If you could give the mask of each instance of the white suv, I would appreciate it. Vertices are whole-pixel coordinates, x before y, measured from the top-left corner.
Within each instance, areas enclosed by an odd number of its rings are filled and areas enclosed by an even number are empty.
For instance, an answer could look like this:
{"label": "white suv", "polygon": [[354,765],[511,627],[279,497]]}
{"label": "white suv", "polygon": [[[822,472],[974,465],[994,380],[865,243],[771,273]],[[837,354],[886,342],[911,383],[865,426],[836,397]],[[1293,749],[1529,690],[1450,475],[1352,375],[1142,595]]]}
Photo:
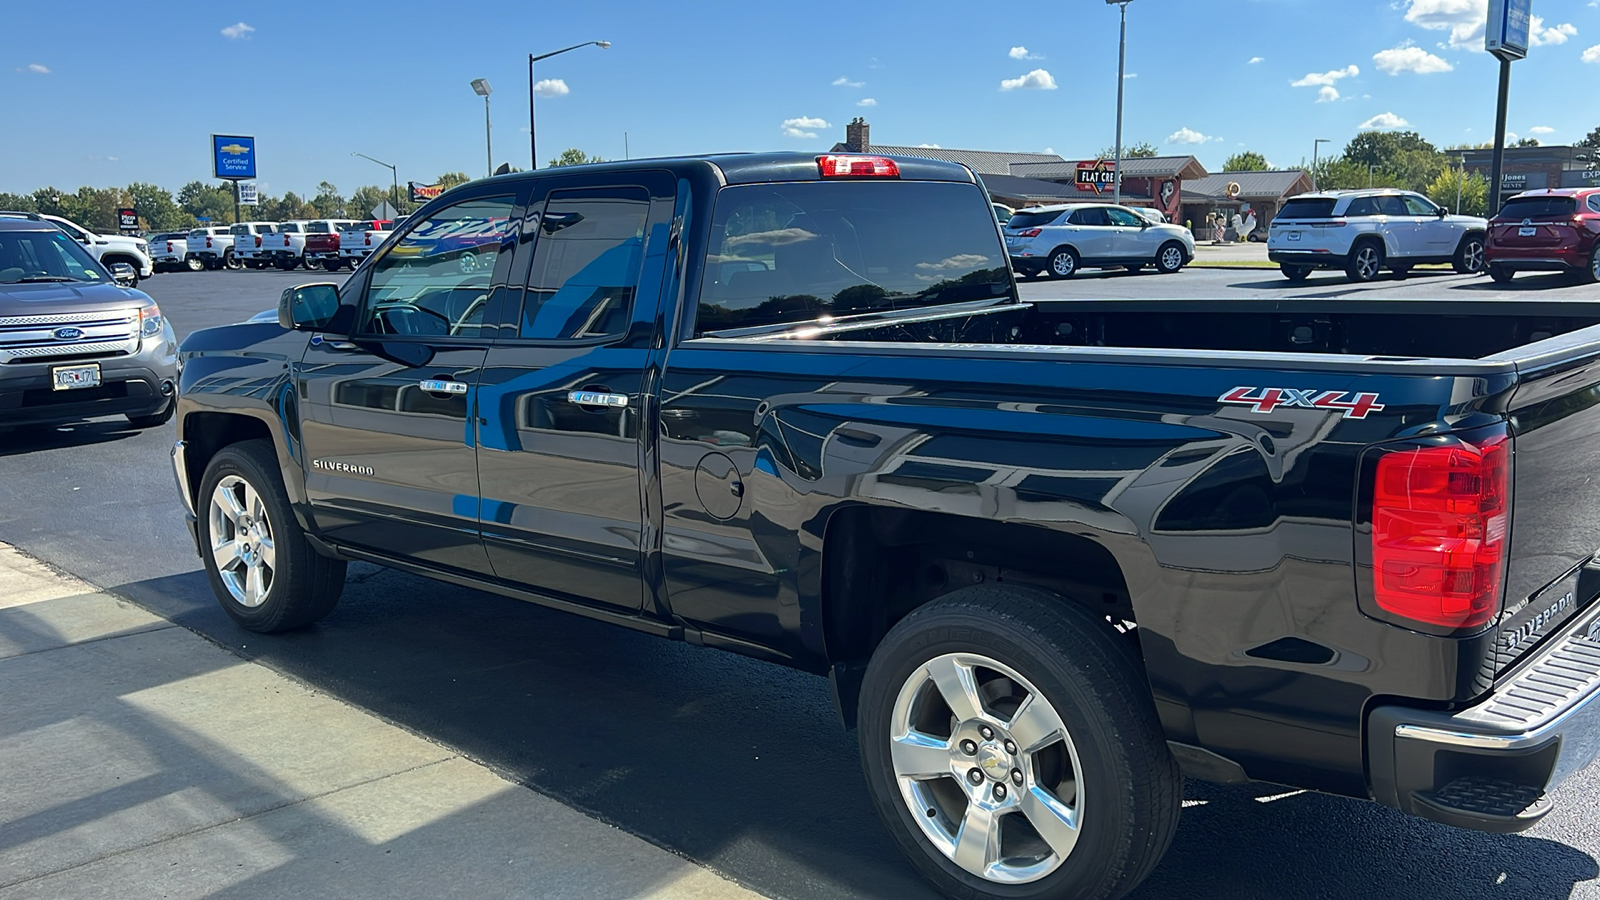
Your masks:
{"label": "white suv", "polygon": [[1054,278],[1070,278],[1083,268],[1123,267],[1136,272],[1151,264],[1162,274],[1175,273],[1195,257],[1193,234],[1183,227],[1154,223],[1129,208],[1107,204],[1070,204],[1019,210],[1002,228],[1013,270],[1027,278],[1043,273]]}
{"label": "white suv", "polygon": [[1343,269],[1351,281],[1370,282],[1385,268],[1402,277],[1419,264],[1451,264],[1459,274],[1478,274],[1484,270],[1484,240],[1488,223],[1482,218],[1454,215],[1420,194],[1392,189],[1328,191],[1298,195],[1286,201],[1271,225],[1268,240],[1269,257],[1291,281],[1304,281],[1315,268]]}
{"label": "white suv", "polygon": [[88,230],[69,220],[59,216],[42,214],[42,218],[51,222],[83,245],[88,252],[108,268],[115,263],[126,263],[134,268],[139,279],[151,277],[154,273],[152,260],[148,257],[148,243],[140,238],[116,234],[99,234]]}

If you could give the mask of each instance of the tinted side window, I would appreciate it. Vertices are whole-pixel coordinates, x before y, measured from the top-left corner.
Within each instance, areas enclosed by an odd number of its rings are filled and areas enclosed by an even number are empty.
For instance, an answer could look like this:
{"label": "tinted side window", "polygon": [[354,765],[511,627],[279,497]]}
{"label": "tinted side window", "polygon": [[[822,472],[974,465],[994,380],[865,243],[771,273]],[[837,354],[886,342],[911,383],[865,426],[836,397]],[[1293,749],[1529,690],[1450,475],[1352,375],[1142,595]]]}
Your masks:
{"label": "tinted side window", "polygon": [[1404,198],[1397,196],[1385,196],[1377,199],[1379,211],[1386,216],[1396,216],[1403,217],[1412,215],[1408,208]]}
{"label": "tinted side window", "polygon": [[1600,213],[1600,194],[1590,195],[1587,200],[1587,205],[1590,210],[1597,213]]}
{"label": "tinted side window", "polygon": [[1307,198],[1287,200],[1277,216],[1281,219],[1323,219],[1331,217],[1337,201],[1332,198]]}
{"label": "tinted side window", "polygon": [[1073,213],[1069,220],[1069,224],[1081,226],[1102,227],[1110,226],[1111,222],[1105,209],[1097,207],[1077,210]]}
{"label": "tinted side window", "polygon": [[1043,227],[1054,224],[1061,215],[1061,211],[1040,212],[1018,211],[1006,223],[1007,229],[1023,229]]}
{"label": "tinted side window", "polygon": [[1112,224],[1119,227],[1140,227],[1145,220],[1141,217],[1126,210],[1112,208],[1103,210],[1110,219]]}
{"label": "tinted side window", "polygon": [[1437,207],[1422,198],[1408,196],[1403,198],[1409,215],[1414,216],[1435,216],[1439,213]]}
{"label": "tinted side window", "polygon": [[419,223],[373,263],[365,307],[357,333],[449,337],[480,337],[489,296],[491,278],[502,243],[514,232],[511,218],[516,200],[510,195],[473,199],[441,209]]}
{"label": "tinted side window", "polygon": [[1345,215],[1355,217],[1373,216],[1380,214],[1374,198],[1356,198],[1350,204]]}
{"label": "tinted side window", "polygon": [[629,187],[552,192],[540,219],[519,333],[521,337],[533,339],[578,339],[623,334],[628,327],[637,290],[650,198],[646,189]]}

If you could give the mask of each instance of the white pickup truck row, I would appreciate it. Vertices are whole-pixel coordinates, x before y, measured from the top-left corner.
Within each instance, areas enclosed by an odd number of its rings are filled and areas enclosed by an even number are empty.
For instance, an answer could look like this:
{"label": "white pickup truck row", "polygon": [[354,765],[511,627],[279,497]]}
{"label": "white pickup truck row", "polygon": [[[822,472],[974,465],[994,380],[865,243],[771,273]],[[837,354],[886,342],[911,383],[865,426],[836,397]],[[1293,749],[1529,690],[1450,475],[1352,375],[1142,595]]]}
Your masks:
{"label": "white pickup truck row", "polygon": [[244,222],[228,226],[205,226],[192,229],[186,235],[168,234],[154,236],[151,254],[163,270],[242,269],[278,268],[287,271],[303,266],[308,269],[319,265],[328,270],[354,269],[370,255],[406,217],[393,220],[314,219],[283,222]]}

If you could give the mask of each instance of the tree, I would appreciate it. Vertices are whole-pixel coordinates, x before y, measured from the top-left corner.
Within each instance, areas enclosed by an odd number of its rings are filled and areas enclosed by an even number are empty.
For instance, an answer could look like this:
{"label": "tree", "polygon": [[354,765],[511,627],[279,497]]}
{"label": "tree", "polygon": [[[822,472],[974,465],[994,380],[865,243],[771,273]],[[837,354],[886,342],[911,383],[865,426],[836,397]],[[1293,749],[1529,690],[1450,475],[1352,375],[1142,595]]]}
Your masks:
{"label": "tree", "polygon": [[37,212],[37,206],[32,196],[0,192],[0,210],[23,212]]}
{"label": "tree", "polygon": [[328,217],[342,217],[346,215],[346,204],[337,187],[329,182],[323,181],[318,184],[317,193],[311,201],[321,216]]}
{"label": "tree", "polygon": [[1582,141],[1578,142],[1577,146],[1593,149],[1600,149],[1600,127],[1597,127],[1586,136]]}
{"label": "tree", "polygon": [[1488,181],[1479,173],[1467,173],[1457,168],[1447,168],[1440,173],[1427,188],[1426,193],[1434,202],[1462,215],[1487,216]]}
{"label": "tree", "polygon": [[1252,151],[1245,151],[1230,156],[1223,164],[1224,172],[1247,171],[1259,171],[1268,170],[1272,167],[1263,155]]}
{"label": "tree", "polygon": [[366,218],[374,208],[385,202],[392,202],[390,188],[373,185],[368,185],[356,189],[345,203],[346,215],[355,218]]}
{"label": "tree", "polygon": [[445,190],[467,183],[471,180],[469,176],[461,172],[447,172],[441,174],[436,178],[434,183],[439,185]]}
{"label": "tree", "polygon": [[[1122,149],[1122,158],[1126,159],[1145,158],[1151,158],[1159,156],[1159,148],[1147,142],[1141,142],[1137,144],[1124,145]],[[1102,149],[1097,158],[1111,159],[1115,158],[1116,152],[1114,146]]]}
{"label": "tree", "polygon": [[146,228],[153,231],[171,231],[189,226],[192,220],[180,209],[169,191],[156,185],[138,182],[128,185],[127,192],[131,197],[133,207]]}
{"label": "tree", "polygon": [[1397,178],[1386,172],[1370,168],[1365,164],[1359,164],[1341,156],[1319,158],[1315,166],[1306,167],[1313,172],[1315,184],[1319,190],[1342,190],[1372,187],[1396,188],[1404,187]]}
{"label": "tree", "polygon": [[1371,165],[1381,169],[1385,168],[1403,151],[1424,151],[1428,153],[1437,153],[1437,148],[1414,131],[1398,132],[1367,131],[1359,134],[1348,144],[1343,153],[1344,158],[1360,165]]}
{"label": "tree", "polygon": [[185,184],[178,192],[176,198],[181,209],[195,219],[208,218],[212,224],[231,224],[233,220],[234,205],[232,192],[219,186],[212,185],[196,180]]}
{"label": "tree", "polygon": [[1517,140],[1512,146],[1519,147],[1537,147],[1541,146],[1541,142],[1537,138],[1529,137],[1524,137]]}
{"label": "tree", "polygon": [[569,148],[548,163],[549,167],[555,167],[596,163],[605,162],[603,158],[597,155],[591,157],[578,148]]}

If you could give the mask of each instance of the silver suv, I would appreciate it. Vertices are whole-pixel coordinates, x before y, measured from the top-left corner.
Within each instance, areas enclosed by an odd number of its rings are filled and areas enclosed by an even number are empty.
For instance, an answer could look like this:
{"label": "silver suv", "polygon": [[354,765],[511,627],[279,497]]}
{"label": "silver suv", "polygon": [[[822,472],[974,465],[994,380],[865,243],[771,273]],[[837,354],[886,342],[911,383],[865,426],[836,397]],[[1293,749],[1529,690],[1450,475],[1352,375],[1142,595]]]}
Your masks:
{"label": "silver suv", "polygon": [[1175,273],[1192,260],[1196,250],[1190,230],[1169,224],[1158,224],[1126,207],[1107,204],[1068,204],[1020,210],[1002,228],[1013,270],[1027,278],[1042,274],[1055,278],[1070,278],[1083,268],[1123,267],[1135,272],[1152,265],[1161,274]]}
{"label": "silver suv", "polygon": [[1421,194],[1393,189],[1328,191],[1298,195],[1288,200],[1272,222],[1268,240],[1269,257],[1291,281],[1304,281],[1315,268],[1343,269],[1352,282],[1372,281],[1385,268],[1403,277],[1420,264],[1451,264],[1458,274],[1478,274],[1484,270],[1483,246],[1488,223],[1483,218],[1453,215]]}

